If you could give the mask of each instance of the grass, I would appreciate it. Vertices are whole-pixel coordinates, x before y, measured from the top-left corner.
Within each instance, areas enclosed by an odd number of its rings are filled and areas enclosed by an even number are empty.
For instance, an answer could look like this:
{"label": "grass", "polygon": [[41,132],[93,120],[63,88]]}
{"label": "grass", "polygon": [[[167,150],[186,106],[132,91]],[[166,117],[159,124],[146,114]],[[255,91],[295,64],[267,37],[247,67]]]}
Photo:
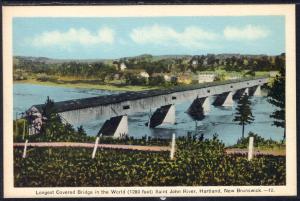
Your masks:
{"label": "grass", "polygon": [[[101,90],[118,91],[139,91],[164,88],[164,86],[148,86],[126,85],[121,82],[123,81],[117,80],[112,80],[108,82],[110,83],[104,83],[99,80],[93,79],[83,79],[76,77],[72,77],[68,76],[64,77],[59,77],[59,79],[58,80],[40,81],[36,79],[36,75],[31,75],[27,80],[15,81],[13,82],[18,83],[27,83],[39,85],[49,86],[64,87],[72,88],[95,89]],[[233,76],[238,76],[242,77],[242,75],[246,72],[226,71],[220,67],[213,71],[204,71],[200,73],[211,73],[213,72],[219,74],[223,74],[227,79]],[[255,76],[260,76],[267,75],[270,73],[266,71],[257,71]]]}
{"label": "grass", "polygon": [[126,85],[115,83],[105,84],[101,83],[97,80],[59,80],[54,82],[52,81],[39,81],[33,78],[28,79],[20,81],[14,81],[14,83],[27,83],[40,85],[49,86],[63,87],[74,88],[95,89],[101,90],[118,91],[138,91],[155,89],[162,88],[158,86],[157,87],[147,86],[138,86]]}

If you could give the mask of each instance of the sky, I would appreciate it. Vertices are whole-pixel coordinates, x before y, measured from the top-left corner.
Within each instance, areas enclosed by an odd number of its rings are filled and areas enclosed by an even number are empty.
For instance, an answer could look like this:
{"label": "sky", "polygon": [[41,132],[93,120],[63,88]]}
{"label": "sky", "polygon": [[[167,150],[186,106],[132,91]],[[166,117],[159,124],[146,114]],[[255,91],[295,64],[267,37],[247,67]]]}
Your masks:
{"label": "sky", "polygon": [[62,59],[114,59],[129,56],[135,56],[143,54],[162,55],[198,55],[211,53],[216,54],[225,53],[258,54],[277,55],[285,52],[285,20],[284,16],[239,16],[235,17],[221,16],[197,16],[193,17],[124,17],[72,18],[37,17],[31,18],[22,18],[18,17],[13,19],[13,56],[29,56],[44,57]]}

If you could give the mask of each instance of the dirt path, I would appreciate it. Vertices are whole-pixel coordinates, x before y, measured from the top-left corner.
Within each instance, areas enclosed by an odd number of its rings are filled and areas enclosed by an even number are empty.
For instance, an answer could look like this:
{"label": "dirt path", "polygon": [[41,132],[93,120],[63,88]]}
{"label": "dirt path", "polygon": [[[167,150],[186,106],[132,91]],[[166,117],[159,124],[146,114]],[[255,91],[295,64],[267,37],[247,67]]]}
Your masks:
{"label": "dirt path", "polygon": [[[158,152],[163,151],[170,151],[170,147],[168,146],[151,146],[133,145],[111,144],[98,144],[98,148],[117,149],[131,150],[148,151]],[[94,143],[87,143],[67,142],[31,142],[27,144],[27,147],[66,147],[85,148],[94,148]],[[285,156],[286,154],[284,150],[281,151],[277,150],[255,150],[253,155],[266,155],[281,156]],[[231,154],[241,154],[246,155],[248,154],[248,149],[229,148],[231,149],[225,149],[225,153],[230,155]],[[14,143],[13,146],[16,147],[24,147],[25,143]]]}
{"label": "dirt path", "polygon": [[[102,148],[119,149],[131,150],[148,151],[152,151],[156,152],[163,151],[170,151],[170,147],[164,146],[150,146],[134,145],[130,145],[110,144],[98,144],[98,148]],[[66,142],[29,142],[31,143],[27,143],[27,147],[65,147],[90,148],[94,148],[94,143],[86,143]],[[14,143],[13,146],[16,147],[24,147],[25,143]]]}
{"label": "dirt path", "polygon": [[[285,156],[286,154],[284,150],[254,150],[254,155],[264,155],[281,156]],[[226,154],[241,154],[245,155],[248,154],[248,150],[246,149],[230,148],[232,149],[225,149]]]}

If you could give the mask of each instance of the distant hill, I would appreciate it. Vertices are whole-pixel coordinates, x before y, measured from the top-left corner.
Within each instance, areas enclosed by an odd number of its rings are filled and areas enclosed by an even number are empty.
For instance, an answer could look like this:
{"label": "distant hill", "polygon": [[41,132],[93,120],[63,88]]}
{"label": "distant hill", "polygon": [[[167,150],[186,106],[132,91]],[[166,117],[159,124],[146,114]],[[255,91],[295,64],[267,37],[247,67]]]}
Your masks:
{"label": "distant hill", "polygon": [[49,64],[58,64],[70,62],[88,63],[103,62],[110,61],[107,59],[56,59],[44,57],[37,57],[19,56],[14,56],[14,60],[16,61],[21,60],[25,60],[35,62],[37,62]]}
{"label": "distant hill", "polygon": [[196,55],[158,55],[144,54],[136,56],[128,57],[122,57],[118,59],[59,59],[43,57],[20,56],[14,56],[14,62],[18,62],[18,60],[25,60],[42,63],[51,64],[58,64],[70,62],[89,63],[101,62],[106,63],[111,63],[111,62],[120,60],[121,61],[132,60],[130,59],[137,60],[148,60],[155,61],[167,59],[187,59],[187,60],[191,59],[195,57],[204,56],[206,57],[214,55],[216,59],[224,59],[233,57],[237,57],[238,58],[242,56],[248,58],[257,58],[267,56],[275,56],[273,55],[267,55],[261,54],[257,55],[247,54],[239,54],[225,53],[223,54],[218,54]]}

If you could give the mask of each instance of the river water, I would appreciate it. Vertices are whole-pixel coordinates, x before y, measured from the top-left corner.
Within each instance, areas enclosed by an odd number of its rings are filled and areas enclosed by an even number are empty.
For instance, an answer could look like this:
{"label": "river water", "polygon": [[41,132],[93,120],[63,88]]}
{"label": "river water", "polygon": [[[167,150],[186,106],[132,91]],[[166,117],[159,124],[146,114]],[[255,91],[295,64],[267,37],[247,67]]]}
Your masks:
{"label": "river water", "polygon": [[[23,112],[31,106],[35,104],[40,104],[45,102],[48,96],[55,101],[59,101],[105,95],[121,92],[115,92],[100,90],[70,88],[47,86],[28,84],[14,84],[13,89],[13,101],[14,119],[16,113],[20,113]],[[176,125],[166,125],[151,129],[145,126],[145,124],[149,118],[149,113],[140,113],[129,116],[129,136],[141,137],[146,135],[161,138],[170,138],[173,132],[178,136],[182,136],[187,135],[188,132],[195,132],[196,128],[196,122],[191,119],[185,112],[191,103],[189,102],[184,102],[181,104],[176,105]],[[234,106],[229,108],[219,107],[215,107],[211,105],[209,114],[205,118],[204,120],[197,122],[197,133],[203,133],[205,138],[212,138],[214,134],[218,134],[218,137],[227,145],[235,144],[242,134],[242,128],[233,121],[236,104]],[[267,102],[266,93],[262,90],[262,97],[251,97],[252,107],[252,112],[255,119],[253,123],[245,127],[245,135],[247,136],[248,132],[253,132],[265,138],[270,138],[278,141],[282,139],[283,135],[283,129],[278,127],[272,126],[272,119],[268,116],[275,110],[274,106]],[[98,119],[82,125],[89,135],[96,135],[106,119]],[[80,125],[73,125],[76,127]]]}

